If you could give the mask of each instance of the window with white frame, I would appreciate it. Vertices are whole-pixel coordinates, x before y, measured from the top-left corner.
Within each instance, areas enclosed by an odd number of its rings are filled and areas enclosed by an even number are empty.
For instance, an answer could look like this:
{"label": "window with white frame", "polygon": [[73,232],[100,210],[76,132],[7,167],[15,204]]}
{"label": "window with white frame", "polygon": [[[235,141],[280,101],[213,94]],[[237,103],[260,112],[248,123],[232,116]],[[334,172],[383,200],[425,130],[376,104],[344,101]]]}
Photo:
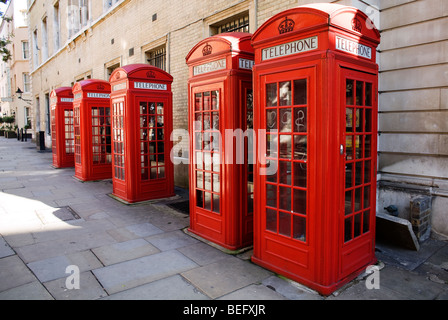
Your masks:
{"label": "window with white frame", "polygon": [[29,73],[24,73],[22,74],[23,78],[23,85],[24,89],[23,92],[30,92],[31,90],[31,79]]}
{"label": "window with white frame", "polygon": [[67,16],[68,38],[70,39],[76,34],[83,28],[87,26],[91,17],[90,16],[90,0],[68,0],[67,12]]}
{"label": "window with white frame", "polygon": [[28,60],[30,57],[29,42],[27,41],[22,41],[22,57],[24,60]]}

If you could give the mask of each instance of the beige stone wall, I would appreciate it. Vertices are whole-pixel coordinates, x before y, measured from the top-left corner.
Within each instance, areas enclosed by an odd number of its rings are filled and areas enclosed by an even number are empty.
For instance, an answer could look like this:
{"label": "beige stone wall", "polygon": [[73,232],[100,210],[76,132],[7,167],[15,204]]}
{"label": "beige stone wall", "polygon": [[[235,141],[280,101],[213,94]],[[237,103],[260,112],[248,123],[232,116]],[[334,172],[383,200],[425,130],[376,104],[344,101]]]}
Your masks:
{"label": "beige stone wall", "polygon": [[[448,216],[445,209],[448,204],[448,101],[448,2],[444,0],[426,0],[414,1],[397,0],[382,2],[381,15],[380,97],[379,132],[379,169],[381,180],[395,183],[401,190],[418,188],[419,192],[433,197],[433,231],[439,234],[448,235]],[[379,198],[379,209],[395,202],[400,204],[400,211],[407,212],[409,205],[409,198],[417,193],[409,190],[409,197],[405,202],[391,195],[392,189],[380,189]]]}

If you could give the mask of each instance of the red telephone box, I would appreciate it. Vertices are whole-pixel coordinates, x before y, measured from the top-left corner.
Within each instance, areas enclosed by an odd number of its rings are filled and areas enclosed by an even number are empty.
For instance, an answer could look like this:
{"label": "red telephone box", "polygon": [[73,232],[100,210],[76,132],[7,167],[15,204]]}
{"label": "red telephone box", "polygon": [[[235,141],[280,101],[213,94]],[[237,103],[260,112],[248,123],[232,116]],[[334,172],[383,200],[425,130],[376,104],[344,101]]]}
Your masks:
{"label": "red telephone box", "polygon": [[53,166],[56,168],[74,167],[74,140],[73,117],[73,95],[71,87],[60,87],[52,91],[50,95],[51,111],[51,130],[52,144]]}
{"label": "red telephone box", "polygon": [[[251,34],[234,32],[216,35],[200,41],[189,53],[186,58],[189,69],[189,121],[190,143],[190,231],[204,238],[231,250],[239,249],[252,244],[253,238],[253,196],[252,165],[247,160],[251,152],[247,147],[246,129],[252,129],[252,102],[253,98],[252,81],[253,49],[250,44]],[[226,140],[226,130],[233,135]],[[232,144],[234,132],[236,142]],[[246,141],[246,148],[241,147]]]}
{"label": "red telephone box", "polygon": [[159,68],[144,64],[133,64],[116,69],[111,75],[110,80],[112,90],[111,97],[112,114],[113,158],[113,195],[125,201],[130,203],[159,198],[174,196],[174,171],[173,164],[170,160],[170,154],[172,143],[170,137],[173,128],[172,111],[172,99],[171,84],[173,80],[172,76]]}
{"label": "red telephone box", "polygon": [[254,244],[253,261],[265,267],[311,287],[323,294],[328,294],[352,279],[369,265],[375,263],[375,220],[377,145],[377,97],[378,67],[376,63],[376,48],[380,41],[380,35],[366,15],[355,8],[333,4],[314,4],[297,7],[277,14],[264,23],[251,38],[255,51],[254,86],[256,90],[254,100],[254,128],[267,150],[260,151],[254,174],[255,183]]}
{"label": "red telephone box", "polygon": [[73,87],[74,103],[73,101],[74,117],[75,157],[75,177],[83,181],[108,179],[112,178],[112,170],[111,135],[110,112],[110,85],[107,81],[95,79],[88,79],[76,83]]}

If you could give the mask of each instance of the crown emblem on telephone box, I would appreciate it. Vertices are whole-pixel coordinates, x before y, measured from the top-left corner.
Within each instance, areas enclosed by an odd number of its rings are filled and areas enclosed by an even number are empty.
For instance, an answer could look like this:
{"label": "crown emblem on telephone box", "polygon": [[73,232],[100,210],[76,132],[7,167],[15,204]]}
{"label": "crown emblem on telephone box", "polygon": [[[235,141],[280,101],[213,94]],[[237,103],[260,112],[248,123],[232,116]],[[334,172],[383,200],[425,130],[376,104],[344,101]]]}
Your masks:
{"label": "crown emblem on telephone box", "polygon": [[208,44],[206,44],[203,49],[202,51],[203,55],[203,56],[210,55],[212,52],[212,46]]}
{"label": "crown emblem on telephone box", "polygon": [[292,31],[293,31],[295,24],[296,23],[292,20],[285,17],[285,19],[279,24],[278,29],[280,34],[286,33]]}

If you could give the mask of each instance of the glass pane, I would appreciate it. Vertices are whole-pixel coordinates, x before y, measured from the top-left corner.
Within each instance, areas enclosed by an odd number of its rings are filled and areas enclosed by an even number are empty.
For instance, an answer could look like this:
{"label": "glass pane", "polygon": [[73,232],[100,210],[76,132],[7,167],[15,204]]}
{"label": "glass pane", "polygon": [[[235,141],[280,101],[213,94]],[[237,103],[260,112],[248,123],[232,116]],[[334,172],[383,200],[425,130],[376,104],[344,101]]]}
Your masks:
{"label": "glass pane", "polygon": [[283,184],[291,185],[291,172],[292,174],[291,167],[291,162],[287,161],[280,161],[279,173],[280,175],[280,183]]}
{"label": "glass pane", "polygon": [[301,79],[299,80],[294,80],[294,105],[300,105],[307,104],[307,80],[305,79]]}
{"label": "glass pane", "polygon": [[220,212],[220,202],[219,195],[214,194],[212,195],[213,199],[213,212],[218,213]]}
{"label": "glass pane", "polygon": [[204,95],[203,100],[204,98],[203,105],[203,110],[210,110],[210,92],[204,92],[203,95]]}
{"label": "glass pane", "polygon": [[268,157],[277,157],[277,151],[278,143],[277,138],[278,140],[278,135],[274,134],[269,134],[267,135],[266,136],[266,153]]}
{"label": "glass pane", "polygon": [[196,190],[196,206],[202,208],[203,208],[203,191],[200,190]]}
{"label": "glass pane", "polygon": [[293,211],[301,214],[306,215],[306,199],[307,201],[306,194],[306,190],[304,190],[294,189],[293,200]]}
{"label": "glass pane", "polygon": [[363,91],[364,83],[360,81],[357,81],[356,84],[356,105],[360,106],[363,105],[364,100],[363,99]]}
{"label": "glass pane", "polygon": [[356,109],[356,132],[363,132],[363,123],[364,125],[363,116],[363,109]]}
{"label": "glass pane", "polygon": [[271,106],[277,106],[277,83],[272,83],[270,84],[266,84],[266,104],[268,107]]}
{"label": "glass pane", "polygon": [[280,132],[291,132],[291,123],[292,119],[291,114],[291,110],[290,108],[286,108],[284,109],[280,109]]}
{"label": "glass pane", "polygon": [[213,191],[215,192],[219,192],[220,190],[220,178],[219,174],[213,174]]}
{"label": "glass pane", "polygon": [[294,132],[307,132],[307,108],[294,108],[294,121],[293,126]]}
{"label": "glass pane", "polygon": [[363,161],[357,161],[355,167],[356,165],[355,172],[355,185],[357,186],[363,183],[362,177],[363,171]]}
{"label": "glass pane", "polygon": [[279,234],[284,235],[290,237],[291,235],[291,216],[289,213],[279,212]]}
{"label": "glass pane", "polygon": [[365,106],[372,106],[372,84],[370,83],[366,83],[365,86]]}
{"label": "glass pane", "polygon": [[156,113],[155,104],[154,102],[150,102],[149,105],[149,114],[154,114]]}
{"label": "glass pane", "polygon": [[212,110],[218,110],[219,108],[219,92],[217,91],[213,91],[211,92],[212,96]]}
{"label": "glass pane", "polygon": [[142,114],[146,114],[148,113],[148,109],[147,104],[146,102],[140,102],[140,113]]}
{"label": "glass pane", "polygon": [[277,212],[274,210],[266,208],[266,230],[274,232],[277,232]]}
{"label": "glass pane", "polygon": [[300,160],[305,161],[307,158],[307,136],[298,135],[294,135],[294,159],[296,160]]}
{"label": "glass pane", "polygon": [[354,87],[354,80],[347,79],[346,82],[346,104],[349,105],[353,105]]}
{"label": "glass pane", "polygon": [[286,211],[291,211],[291,188],[279,186],[279,208]]}
{"label": "glass pane", "polygon": [[353,132],[353,108],[346,108],[346,132]]}
{"label": "glass pane", "polygon": [[346,160],[352,160],[353,158],[353,137],[351,136],[346,136]]}
{"label": "glass pane", "polygon": [[365,124],[365,132],[372,132],[372,110],[367,108],[365,110],[365,120],[364,118]]}
{"label": "glass pane", "polygon": [[277,111],[276,109],[272,110],[273,109],[270,109],[266,111],[266,129],[269,130],[277,129]]}
{"label": "glass pane", "polygon": [[202,154],[201,152],[196,152],[196,168],[201,169],[203,169],[203,165]]}
{"label": "glass pane", "polygon": [[369,231],[370,221],[370,213],[369,211],[365,211],[363,217],[363,233],[365,233]]}
{"label": "glass pane", "polygon": [[[277,175],[278,169],[277,171],[271,174],[266,176],[266,181],[270,182],[277,183]],[[267,167],[269,168],[277,165],[277,161],[271,159],[267,159]]]}
{"label": "glass pane", "polygon": [[295,162],[293,166],[294,168],[294,186],[306,188],[307,184],[307,172],[306,163],[301,163]]}
{"label": "glass pane", "polygon": [[213,112],[212,115],[212,129],[215,130],[219,130],[219,114],[217,112]]}
{"label": "glass pane", "polygon": [[163,115],[164,111],[164,107],[163,103],[157,103],[157,114],[162,115]]}
{"label": "glass pane", "polygon": [[196,93],[195,96],[195,111],[201,111],[202,109],[202,94],[200,93]]}
{"label": "glass pane", "polygon": [[291,105],[291,82],[289,81],[285,82],[281,82],[279,85],[280,87],[279,91],[280,99],[280,106],[287,106]]}
{"label": "glass pane", "polygon": [[280,135],[280,158],[291,159],[291,135]]}
{"label": "glass pane", "polygon": [[204,200],[204,209],[212,211],[211,210],[212,194],[207,192],[204,192],[205,197]]}
{"label": "glass pane", "polygon": [[160,179],[165,178],[165,168],[163,165],[162,167],[158,167],[158,178]]}
{"label": "glass pane", "polygon": [[352,198],[353,190],[350,190],[345,192],[345,213],[346,215],[351,213],[353,212],[352,207]]}
{"label": "glass pane", "polygon": [[353,165],[352,163],[348,163],[346,164],[345,175],[345,188],[349,188],[353,186],[352,178],[353,176]]}
{"label": "glass pane", "polygon": [[361,223],[362,213],[355,215],[354,224],[354,238],[358,237],[361,233]]}
{"label": "glass pane", "polygon": [[350,217],[345,219],[344,232],[344,241],[346,242],[352,239],[352,217]]}
{"label": "glass pane", "polygon": [[364,153],[365,153],[364,157],[367,158],[371,157],[371,147],[372,149],[371,142],[371,135],[365,135],[365,141],[364,145],[365,147]]}
{"label": "glass pane", "polygon": [[204,174],[204,189],[210,191],[212,190],[211,179],[211,173],[207,172],[206,172]]}
{"label": "glass pane", "polygon": [[208,112],[203,114],[203,122],[204,130],[210,130],[210,112],[209,114]]}
{"label": "glass pane", "polygon": [[366,186],[365,188],[364,186],[364,195],[363,208],[366,209],[370,207],[370,186]]}
{"label": "glass pane", "polygon": [[293,238],[304,242],[306,241],[306,219],[302,217],[294,215],[293,216]]}
{"label": "glass pane", "polygon": [[203,172],[201,171],[196,171],[196,187],[199,188],[203,189],[203,181],[204,183],[203,176]]}
{"label": "glass pane", "polygon": [[364,183],[370,183],[371,179],[371,161],[369,160],[364,162]]}
{"label": "glass pane", "polygon": [[362,188],[358,188],[356,189],[355,190],[355,209],[354,207],[355,212],[360,210],[361,208],[361,206]]}
{"label": "glass pane", "polygon": [[277,206],[277,188],[275,185],[267,184],[266,187],[266,205],[269,206],[276,208]]}

